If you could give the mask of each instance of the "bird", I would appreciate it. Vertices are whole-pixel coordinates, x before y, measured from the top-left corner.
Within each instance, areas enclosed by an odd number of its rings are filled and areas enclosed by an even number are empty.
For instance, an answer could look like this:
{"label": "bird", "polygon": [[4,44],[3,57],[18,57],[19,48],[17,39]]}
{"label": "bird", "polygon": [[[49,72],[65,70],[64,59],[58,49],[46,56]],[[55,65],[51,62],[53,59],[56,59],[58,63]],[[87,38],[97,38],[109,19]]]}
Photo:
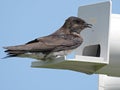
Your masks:
{"label": "bird", "polygon": [[15,57],[30,58],[38,60],[42,60],[44,61],[54,59],[60,57],[62,57],[68,54],[81,45],[83,41],[83,39],[80,34],[81,32],[82,31],[87,28],[92,28],[92,24],[89,24],[84,20],[78,17],[72,16],[71,16],[67,18],[64,23],[58,30],[47,36],[40,37],[28,42],[24,44],[13,46],[7,46],[2,48],[4,48],[6,53],[7,53],[7,56],[5,58],[11,57]]}

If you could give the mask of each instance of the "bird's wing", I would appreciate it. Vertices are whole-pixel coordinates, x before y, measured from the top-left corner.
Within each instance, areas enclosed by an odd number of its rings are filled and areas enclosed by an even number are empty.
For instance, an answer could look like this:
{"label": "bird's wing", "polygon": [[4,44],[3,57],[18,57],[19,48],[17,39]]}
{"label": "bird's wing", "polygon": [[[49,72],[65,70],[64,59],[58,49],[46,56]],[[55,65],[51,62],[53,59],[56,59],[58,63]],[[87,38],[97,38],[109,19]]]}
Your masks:
{"label": "bird's wing", "polygon": [[9,47],[4,47],[8,50],[14,50],[19,51],[23,51],[38,52],[36,51],[41,52],[53,51],[57,51],[68,50],[73,49],[79,46],[79,45],[83,42],[78,39],[74,40],[73,41],[72,36],[69,35],[69,37],[65,35],[66,36],[62,35],[64,36],[50,35],[50,36],[42,37],[44,38],[39,38],[29,42],[24,45],[13,46]]}

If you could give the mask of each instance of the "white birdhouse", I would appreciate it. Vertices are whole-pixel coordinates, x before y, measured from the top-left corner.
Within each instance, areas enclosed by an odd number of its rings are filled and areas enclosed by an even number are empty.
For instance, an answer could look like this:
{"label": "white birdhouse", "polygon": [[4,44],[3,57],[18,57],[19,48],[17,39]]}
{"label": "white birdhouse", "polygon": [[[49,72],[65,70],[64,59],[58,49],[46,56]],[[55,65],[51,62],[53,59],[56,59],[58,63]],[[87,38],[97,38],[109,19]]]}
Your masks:
{"label": "white birdhouse", "polygon": [[[117,20],[116,17],[111,16],[111,2],[109,1],[105,1],[107,2],[103,2],[89,5],[81,6],[79,7],[78,12],[78,17],[82,18],[83,19],[87,22],[93,25],[93,26],[91,29],[85,30],[80,33],[84,40],[84,41],[81,46],[74,51],[74,58],[71,59],[67,57],[69,56],[57,58],[53,60],[41,61],[32,62],[32,67],[43,68],[48,68],[61,69],[72,70],[89,74],[98,73],[96,74],[101,73],[113,76],[120,76],[120,74],[118,70],[119,69],[114,66],[119,65],[118,67],[120,67],[120,59],[119,61],[120,55],[120,31],[118,31],[119,26],[118,24],[119,23],[120,23],[119,21],[115,21],[116,25],[118,25],[118,26],[114,26],[114,24],[112,23],[110,23],[112,17],[112,21]],[[108,70],[111,70],[115,73],[113,73]],[[120,21],[120,18],[119,19]]]}

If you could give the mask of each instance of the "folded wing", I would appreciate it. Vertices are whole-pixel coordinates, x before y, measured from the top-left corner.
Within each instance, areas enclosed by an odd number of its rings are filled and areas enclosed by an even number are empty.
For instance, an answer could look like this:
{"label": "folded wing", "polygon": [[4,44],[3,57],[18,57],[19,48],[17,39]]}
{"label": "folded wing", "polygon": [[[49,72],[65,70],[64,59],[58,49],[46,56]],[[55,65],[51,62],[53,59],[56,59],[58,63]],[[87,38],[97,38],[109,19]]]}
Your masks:
{"label": "folded wing", "polygon": [[77,37],[73,37],[72,35],[58,35],[60,36],[56,35],[52,35],[48,36],[36,39],[29,42],[23,45],[13,46],[7,47],[3,47],[8,50],[4,51],[8,53],[8,55],[15,55],[31,52],[40,52],[47,53],[61,51],[65,50],[69,50],[77,48],[82,42],[82,41],[81,39]]}

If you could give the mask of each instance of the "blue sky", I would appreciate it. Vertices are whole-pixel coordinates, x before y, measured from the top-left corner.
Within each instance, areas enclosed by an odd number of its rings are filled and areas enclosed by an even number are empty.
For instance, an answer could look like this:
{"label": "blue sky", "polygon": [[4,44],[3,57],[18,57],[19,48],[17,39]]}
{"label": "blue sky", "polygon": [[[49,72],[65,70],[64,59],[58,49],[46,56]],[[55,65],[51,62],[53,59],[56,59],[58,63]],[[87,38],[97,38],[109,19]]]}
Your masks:
{"label": "blue sky", "polygon": [[[64,22],[65,19],[70,16],[77,16],[77,11],[79,6],[103,1],[108,1],[106,0],[48,0],[0,0],[0,31],[1,29],[0,38],[1,38],[0,43],[0,58],[4,57],[5,55],[4,51],[2,47],[5,46],[22,44],[34,39],[38,37],[41,37],[49,34],[53,32],[59,28]],[[32,61],[35,61],[31,59],[15,58],[9,58],[7,59],[0,59],[0,90],[98,90],[98,75],[87,75],[83,73],[76,72],[67,70],[55,70],[51,69],[31,68],[30,66]],[[112,0],[113,2],[113,7],[112,12],[120,14],[120,0]]]}

